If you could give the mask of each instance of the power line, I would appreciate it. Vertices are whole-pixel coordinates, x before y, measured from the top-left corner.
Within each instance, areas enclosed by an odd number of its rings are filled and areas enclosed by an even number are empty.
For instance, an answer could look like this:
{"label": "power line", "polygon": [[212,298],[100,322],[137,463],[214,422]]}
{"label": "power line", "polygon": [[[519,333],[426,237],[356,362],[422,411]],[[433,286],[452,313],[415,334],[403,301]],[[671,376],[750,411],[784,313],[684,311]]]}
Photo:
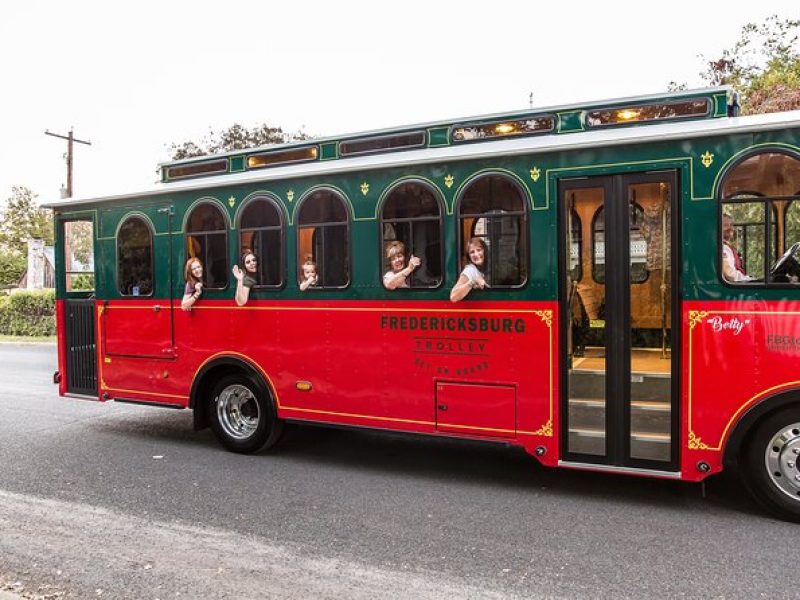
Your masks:
{"label": "power line", "polygon": [[67,157],[67,175],[66,198],[72,197],[73,149],[73,143],[76,142],[88,145],[92,145],[90,141],[81,140],[74,137],[73,132],[73,128],[71,128],[66,136],[50,132],[46,129],[45,134],[51,136],[67,140],[68,144]]}

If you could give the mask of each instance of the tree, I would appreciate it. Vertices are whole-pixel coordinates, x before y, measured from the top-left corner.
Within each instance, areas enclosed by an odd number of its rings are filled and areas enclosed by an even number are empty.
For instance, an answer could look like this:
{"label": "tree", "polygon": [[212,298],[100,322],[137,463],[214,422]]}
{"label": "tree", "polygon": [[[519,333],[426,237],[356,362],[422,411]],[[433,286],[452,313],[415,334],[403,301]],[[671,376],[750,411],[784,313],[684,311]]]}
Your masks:
{"label": "tree", "polygon": [[47,245],[52,245],[54,237],[52,212],[39,207],[35,200],[36,196],[30,189],[22,186],[12,186],[12,194],[7,200],[3,215],[3,220],[0,226],[0,244],[13,251],[22,254],[27,253],[27,239],[32,238],[42,238]]}
{"label": "tree", "polygon": [[717,60],[706,60],[706,69],[700,76],[709,85],[731,84],[741,95],[742,113],[748,114],[800,109],[800,20],[782,19],[773,14],[761,24],[749,23],[742,28],[740,39],[729,49],[724,50]]}
{"label": "tree", "polygon": [[168,148],[174,160],[182,159],[219,153],[234,150],[238,150],[273,144],[280,144],[290,141],[311,139],[303,130],[290,134],[286,133],[279,127],[272,127],[264,123],[249,129],[235,122],[230,128],[217,132],[210,128],[208,135],[199,142],[191,141],[170,144]]}
{"label": "tree", "polygon": [[20,186],[13,186],[11,195],[7,200],[0,226],[0,252],[2,256],[0,263],[0,285],[7,285],[15,283],[27,266],[27,239],[32,238],[44,238],[45,244],[52,245],[53,241],[53,220],[51,211],[40,208],[35,200],[36,196],[30,189]]}
{"label": "tree", "polygon": [[27,266],[27,261],[26,257],[15,252],[7,251],[0,251],[0,287],[16,286]]}

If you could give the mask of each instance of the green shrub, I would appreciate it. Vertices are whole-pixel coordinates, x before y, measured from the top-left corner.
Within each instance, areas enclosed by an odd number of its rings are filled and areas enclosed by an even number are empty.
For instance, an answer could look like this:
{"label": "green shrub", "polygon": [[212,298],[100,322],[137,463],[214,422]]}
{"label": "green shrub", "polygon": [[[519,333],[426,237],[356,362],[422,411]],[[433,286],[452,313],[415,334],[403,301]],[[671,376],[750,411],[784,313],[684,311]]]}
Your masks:
{"label": "green shrub", "polygon": [[0,334],[5,335],[34,336],[50,336],[55,335],[55,295],[53,290],[31,291],[18,292],[0,298]]}

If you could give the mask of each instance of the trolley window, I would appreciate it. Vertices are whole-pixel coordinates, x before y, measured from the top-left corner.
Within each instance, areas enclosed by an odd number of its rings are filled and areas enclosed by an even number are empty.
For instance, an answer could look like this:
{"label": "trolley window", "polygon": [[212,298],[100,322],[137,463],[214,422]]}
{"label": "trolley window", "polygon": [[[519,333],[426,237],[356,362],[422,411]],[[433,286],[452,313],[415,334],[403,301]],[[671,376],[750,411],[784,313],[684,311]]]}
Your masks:
{"label": "trolley window", "polygon": [[242,211],[239,224],[239,257],[251,252],[255,254],[258,259],[257,283],[255,288],[264,287],[280,287],[283,283],[285,259],[284,247],[283,222],[281,211],[272,199],[263,197],[256,197],[247,201]]}
{"label": "trolley window", "polygon": [[479,177],[466,186],[458,201],[458,217],[460,225],[459,248],[461,257],[465,255],[469,239],[476,237],[482,238],[487,246],[486,270],[487,282],[492,289],[518,287],[527,281],[527,256],[528,250],[527,227],[527,215],[524,192],[514,180],[507,176],[499,174],[487,174]]}
{"label": "trolley window", "polygon": [[148,296],[153,294],[154,267],[153,262],[153,236],[150,228],[143,218],[137,216],[133,216],[126,219],[120,227],[117,236],[117,281],[119,293],[125,296]]}
{"label": "trolley window", "polygon": [[[431,187],[419,182],[406,182],[397,186],[389,192],[381,210],[381,242],[384,285],[393,272],[397,271],[396,267],[407,268],[413,255],[421,262],[397,288],[432,288],[442,284],[443,263],[441,238],[442,224],[442,212],[437,196]],[[398,252],[403,253],[403,261],[401,265]]]}
{"label": "trolley window", "polygon": [[343,198],[338,194],[330,190],[318,190],[303,200],[298,208],[298,284],[303,284],[303,265],[313,265],[316,275],[315,282],[307,289],[341,288],[346,287],[350,280],[350,262],[349,221],[347,209]]}
{"label": "trolley window", "polygon": [[203,202],[194,208],[187,219],[186,234],[186,243],[187,257],[200,259],[204,266],[204,288],[209,289],[222,289],[227,287],[228,277],[228,260],[226,220],[221,209],[210,202]]}
{"label": "trolley window", "polygon": [[800,184],[800,160],[796,155],[777,151],[763,151],[749,156],[734,166],[724,177],[721,189],[720,216],[720,274],[725,283],[737,285],[800,285]]}

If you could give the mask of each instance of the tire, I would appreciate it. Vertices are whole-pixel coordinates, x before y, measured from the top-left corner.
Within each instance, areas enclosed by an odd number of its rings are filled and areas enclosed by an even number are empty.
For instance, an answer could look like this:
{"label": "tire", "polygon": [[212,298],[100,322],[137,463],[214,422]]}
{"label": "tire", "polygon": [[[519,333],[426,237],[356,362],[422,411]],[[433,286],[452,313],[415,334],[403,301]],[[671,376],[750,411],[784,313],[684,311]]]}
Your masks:
{"label": "tire", "polygon": [[782,519],[800,523],[800,408],[792,407],[769,415],[757,424],[743,450],[742,475],[749,490],[756,500],[770,512]]}
{"label": "tire", "polygon": [[232,374],[221,378],[213,390],[208,411],[212,430],[221,444],[231,451],[244,454],[250,454],[272,446],[278,441],[283,429],[283,422],[277,418],[275,408],[268,392],[261,383],[246,374]]}

